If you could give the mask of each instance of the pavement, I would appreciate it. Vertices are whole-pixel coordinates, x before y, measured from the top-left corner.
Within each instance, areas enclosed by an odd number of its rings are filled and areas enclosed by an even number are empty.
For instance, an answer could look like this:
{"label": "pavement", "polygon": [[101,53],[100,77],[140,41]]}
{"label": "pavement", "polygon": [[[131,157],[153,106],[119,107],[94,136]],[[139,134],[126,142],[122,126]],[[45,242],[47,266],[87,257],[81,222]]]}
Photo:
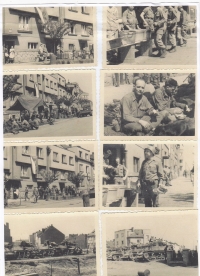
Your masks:
{"label": "pavement", "polygon": [[[193,33],[191,37],[187,39],[187,45],[188,46],[184,47],[177,46],[177,48],[176,52],[172,53],[167,52],[166,58],[162,58],[153,56],[153,55],[157,55],[158,51],[154,51],[152,55],[152,56],[140,56],[140,55],[136,53],[136,57],[134,62],[133,65],[152,65],[159,66],[167,65],[171,66],[175,65],[197,65],[197,33]],[[167,49],[169,49],[172,47],[168,44]],[[108,65],[111,66],[112,68],[112,65]],[[172,69],[171,67],[169,68]]]}
{"label": "pavement", "polygon": [[151,270],[150,271],[150,275],[155,276],[198,276],[198,268],[196,267],[186,267],[176,266],[172,267],[160,262],[156,262],[152,261],[147,263],[142,263],[130,261],[122,261],[118,262],[108,261],[107,264],[107,275],[110,276],[136,276],[138,275],[138,271],[142,271],[143,272],[147,269]]}
{"label": "pavement", "polygon": [[194,188],[193,184],[190,179],[191,178],[180,177],[171,181],[172,186],[167,186],[168,192],[164,194],[160,194],[159,197],[159,206],[162,207],[183,207],[192,208],[194,203]]}
{"label": "pavement", "polygon": [[[55,200],[50,200],[48,201],[39,199],[37,203],[35,203],[33,202],[33,198],[30,198],[30,200],[26,201],[23,199],[8,199],[8,207],[5,208],[8,209],[13,209],[24,208],[28,209],[47,208],[56,208],[79,207],[83,207],[83,201],[81,197],[73,197],[71,198]],[[92,198],[90,200],[90,207],[96,206],[95,205],[95,200],[96,199]]]}
{"label": "pavement", "polygon": [[27,132],[20,132],[17,134],[8,133],[4,134],[4,138],[13,138],[34,137],[49,137],[70,136],[92,136],[93,134],[93,118],[94,117],[90,116],[89,117],[85,117],[79,118],[75,117],[73,118],[59,119],[54,122],[54,125],[41,125],[38,130],[31,130]]}

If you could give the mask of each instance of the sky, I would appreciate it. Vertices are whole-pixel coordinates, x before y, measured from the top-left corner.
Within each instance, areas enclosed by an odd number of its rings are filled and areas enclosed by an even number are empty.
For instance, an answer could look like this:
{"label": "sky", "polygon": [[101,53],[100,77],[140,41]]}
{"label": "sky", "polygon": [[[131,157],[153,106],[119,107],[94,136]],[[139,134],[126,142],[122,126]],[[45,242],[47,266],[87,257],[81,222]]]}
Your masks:
{"label": "sky", "polygon": [[18,215],[6,215],[4,220],[4,224],[7,222],[11,231],[11,236],[13,237],[13,241],[21,239],[28,239],[29,235],[41,229],[51,225],[51,224],[67,236],[70,234],[87,234],[92,232],[95,228],[95,219],[94,215],[83,213],[79,213],[78,215],[73,213],[69,214],[62,214],[58,213],[56,214],[44,214],[46,215],[38,214],[34,214],[28,215],[24,214]]}
{"label": "sky", "polygon": [[194,160],[194,153],[195,149],[193,144],[184,144],[183,155],[183,159],[184,165],[183,163],[184,168],[191,170],[193,168]]}
{"label": "sky", "polygon": [[79,73],[75,73],[75,74],[70,73],[66,74],[68,73],[61,74],[66,80],[67,83],[69,79],[70,82],[76,82],[80,85],[79,86],[84,92],[89,93],[88,99],[92,100],[92,93],[95,93],[92,88],[92,74],[89,72],[83,72]]}
{"label": "sky", "polygon": [[197,218],[197,211],[193,211],[177,212],[169,211],[167,212],[161,211],[158,213],[154,212],[142,213],[137,213],[129,215],[123,214],[123,216],[116,215],[107,217],[106,222],[106,240],[110,240],[114,239],[114,231],[126,229],[130,229],[132,226],[136,229],[151,229],[151,235],[171,242],[175,242],[180,245],[185,245],[186,248],[193,249],[197,244],[198,235]]}

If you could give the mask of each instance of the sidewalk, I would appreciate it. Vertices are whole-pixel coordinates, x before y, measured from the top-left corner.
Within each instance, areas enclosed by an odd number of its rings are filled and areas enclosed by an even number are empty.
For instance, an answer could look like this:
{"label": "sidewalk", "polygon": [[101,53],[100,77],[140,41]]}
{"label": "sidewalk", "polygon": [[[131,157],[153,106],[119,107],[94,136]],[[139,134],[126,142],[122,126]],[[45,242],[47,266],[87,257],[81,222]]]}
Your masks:
{"label": "sidewalk", "polygon": [[184,207],[191,208],[193,207],[194,199],[194,187],[192,182],[191,182],[189,177],[187,178],[183,177],[179,177],[177,178],[172,180],[171,182],[172,186],[167,186],[168,192],[159,195],[159,206],[162,207]]}

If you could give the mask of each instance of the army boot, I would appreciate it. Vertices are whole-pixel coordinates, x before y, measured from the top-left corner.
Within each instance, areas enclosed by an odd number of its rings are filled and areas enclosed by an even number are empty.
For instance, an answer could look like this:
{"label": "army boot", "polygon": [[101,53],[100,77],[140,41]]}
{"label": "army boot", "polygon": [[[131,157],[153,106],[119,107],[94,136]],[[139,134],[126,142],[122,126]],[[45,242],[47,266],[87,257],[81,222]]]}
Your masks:
{"label": "army boot", "polygon": [[176,52],[176,46],[173,46],[171,50],[169,52],[171,53]]}
{"label": "army boot", "polygon": [[166,56],[166,49],[165,48],[161,50],[161,54],[160,58],[165,58]]}

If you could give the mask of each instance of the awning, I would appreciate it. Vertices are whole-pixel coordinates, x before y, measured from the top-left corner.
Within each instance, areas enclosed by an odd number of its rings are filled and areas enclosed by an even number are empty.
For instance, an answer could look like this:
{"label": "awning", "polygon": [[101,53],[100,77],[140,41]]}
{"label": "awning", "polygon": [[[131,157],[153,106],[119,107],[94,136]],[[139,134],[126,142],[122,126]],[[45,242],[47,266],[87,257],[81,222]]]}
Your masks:
{"label": "awning", "polygon": [[22,34],[16,33],[3,33],[3,36],[11,36],[15,37],[16,36],[20,36]]}
{"label": "awning", "polygon": [[20,111],[25,110],[29,110],[27,111],[32,112],[38,108],[38,107],[43,106],[47,106],[45,102],[42,99],[34,97],[27,95],[21,95],[16,101],[8,110],[18,110]]}

